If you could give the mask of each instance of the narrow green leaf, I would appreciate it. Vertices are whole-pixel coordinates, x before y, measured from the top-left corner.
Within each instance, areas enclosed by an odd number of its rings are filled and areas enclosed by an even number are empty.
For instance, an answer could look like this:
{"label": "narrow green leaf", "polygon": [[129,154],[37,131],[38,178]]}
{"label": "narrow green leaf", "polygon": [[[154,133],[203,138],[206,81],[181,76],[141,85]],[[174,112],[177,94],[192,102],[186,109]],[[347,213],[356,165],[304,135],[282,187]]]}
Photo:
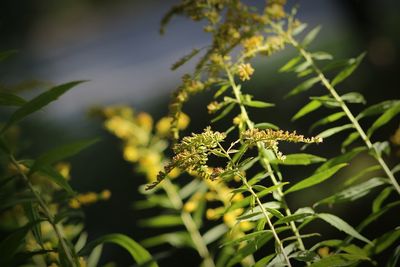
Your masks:
{"label": "narrow green leaf", "polygon": [[258,231],[247,234],[244,236],[222,244],[220,247],[229,246],[234,246],[240,244],[241,242],[248,241],[262,235],[271,235],[273,231],[269,230],[260,230],[262,231]]}
{"label": "narrow green leaf", "polygon": [[317,173],[297,183],[288,189],[285,193],[286,194],[305,189],[306,188],[313,186],[322,182],[328,179],[332,176],[338,171],[349,164],[345,163],[343,164],[339,164],[326,170]]}
{"label": "narrow green leaf", "polygon": [[299,34],[304,31],[305,28],[306,30],[307,24],[305,23],[303,23],[301,24],[295,28],[293,29],[292,34],[294,36],[298,35]]}
{"label": "narrow green leaf", "polygon": [[399,261],[400,257],[400,245],[398,246],[397,246],[387,263],[386,267],[395,267],[399,265],[400,263]]}
{"label": "narrow green leaf", "polygon": [[178,248],[185,247],[194,247],[194,245],[188,233],[183,231],[181,232],[176,232],[161,234],[157,236],[147,238],[141,241],[141,245],[142,245],[147,248],[149,248],[165,244],[169,244],[174,247]]}
{"label": "narrow green leaf", "polygon": [[388,183],[387,179],[381,178],[372,178],[367,181],[345,189],[333,195],[322,200],[317,202],[315,205],[316,206],[323,204],[326,204],[331,205],[350,201],[354,201],[366,195],[373,189]]}
{"label": "narrow green leaf", "polygon": [[326,52],[320,51],[319,52],[315,52],[311,54],[312,58],[316,59],[317,60],[332,60],[333,58],[334,57],[330,54]]}
{"label": "narrow green leaf", "polygon": [[306,80],[297,86],[293,89],[286,95],[285,94],[285,98],[296,95],[300,93],[308,90],[314,86],[320,79],[319,77],[314,77],[307,80]]}
{"label": "narrow green leaf", "polygon": [[267,266],[267,265],[276,255],[275,253],[264,257],[257,261],[253,267],[263,267]]}
{"label": "narrow green leaf", "polygon": [[348,124],[344,125],[335,127],[325,130],[317,135],[318,136],[324,139],[334,135],[345,130],[353,128],[353,125],[351,124]]}
{"label": "narrow green leaf", "polygon": [[313,100],[310,102],[302,108],[295,114],[291,120],[293,121],[298,119],[313,111],[317,109],[322,105],[320,101],[314,100]]}
{"label": "narrow green leaf", "polygon": [[16,95],[10,93],[0,92],[0,105],[3,106],[21,106],[25,104],[27,102],[24,99]]}
{"label": "narrow green leaf", "polygon": [[49,166],[43,166],[38,169],[38,172],[42,174],[47,177],[59,186],[65,190],[71,195],[72,195],[75,193],[71,186],[69,184],[67,179],[63,176],[56,170],[53,167]]}
{"label": "narrow green leaf", "polygon": [[222,85],[220,89],[215,93],[214,98],[216,98],[223,94],[225,91],[231,87],[230,84],[224,84],[226,85]]}
{"label": "narrow green leaf", "polygon": [[279,127],[271,123],[263,122],[265,123],[259,123],[254,125],[255,128],[262,129],[268,129],[279,130]]}
{"label": "narrow green leaf", "polygon": [[349,235],[366,243],[371,244],[373,243],[359,233],[350,225],[346,222],[340,218],[332,214],[324,213],[320,213],[316,215],[316,216],[321,219],[328,223],[337,229],[344,232]]}
{"label": "narrow green leaf", "polygon": [[383,190],[381,192],[374,200],[372,206],[372,212],[374,213],[378,212],[381,208],[384,201],[390,196],[391,192],[393,192],[394,188],[391,186],[389,187],[387,187]]}
{"label": "narrow green leaf", "polygon": [[349,103],[357,103],[366,104],[366,101],[363,95],[357,92],[349,92],[351,93],[347,93],[341,96],[342,100]]}
{"label": "narrow green leaf", "polygon": [[313,213],[299,213],[295,214],[289,215],[280,219],[274,223],[275,225],[284,224],[294,221],[300,220],[308,217],[314,215]]}
{"label": "narrow green leaf", "polygon": [[27,217],[29,221],[32,225],[32,233],[34,237],[38,244],[43,244],[43,240],[42,235],[41,228],[39,223],[35,222],[40,221],[40,217],[36,203],[35,203],[30,202],[23,205],[26,217]]}
{"label": "narrow green leaf", "polygon": [[216,122],[220,120],[230,113],[235,106],[235,103],[230,103],[229,105],[225,107],[221,113],[216,117],[211,120],[211,124],[212,123]]}
{"label": "narrow green leaf", "polygon": [[67,158],[71,157],[88,147],[99,141],[99,139],[90,139],[78,141],[58,147],[47,152],[39,157],[34,163],[30,171],[31,174],[39,169],[44,166],[48,166],[54,163]]}
{"label": "narrow green leaf", "polygon": [[347,115],[343,112],[338,112],[333,114],[332,114],[324,118],[319,120],[313,124],[311,125],[310,130],[311,131],[315,129],[316,127],[328,124],[336,121]]}
{"label": "narrow green leaf", "polygon": [[121,234],[108,234],[97,239],[93,241],[88,244],[78,253],[80,256],[89,254],[93,249],[99,245],[106,243],[112,243],[118,245],[127,250],[135,261],[139,264],[144,266],[153,267],[158,267],[157,263],[153,260],[151,254],[131,238],[125,235]]}
{"label": "narrow green leaf", "polygon": [[319,167],[315,172],[316,173],[318,173],[326,170],[332,167],[342,163],[347,163],[349,162],[356,156],[360,153],[367,150],[365,147],[358,147],[351,150],[351,151],[344,154],[331,159],[326,162]]}
{"label": "narrow green leaf", "polygon": [[365,168],[356,173],[355,175],[349,178],[344,182],[344,186],[349,186],[353,184],[362,178],[364,178],[365,174],[376,171],[381,171],[381,167],[382,168],[380,165],[372,165],[372,166]]}
{"label": "narrow green leaf", "polygon": [[350,59],[348,62],[348,66],[336,75],[332,82],[331,81],[332,86],[335,86],[344,80],[354,72],[357,68],[363,59],[365,57],[366,53],[363,53],[356,58]]}
{"label": "narrow green leaf", "polygon": [[356,119],[359,120],[363,118],[380,114],[384,113],[387,110],[391,108],[400,104],[400,100],[388,100],[373,105],[368,107],[359,113]]}
{"label": "narrow green leaf", "polygon": [[178,226],[183,224],[181,217],[178,215],[160,215],[148,219],[144,219],[139,221],[138,223],[140,226],[153,228],[168,227]]}
{"label": "narrow green leaf", "polygon": [[184,56],[171,66],[171,70],[175,70],[179,68],[179,67],[183,65],[190,60],[200,52],[200,49],[193,49],[190,53]]}
{"label": "narrow green leaf", "polygon": [[309,45],[316,37],[320,31],[321,30],[321,26],[318,26],[314,28],[308,33],[307,34],[301,43],[301,46],[305,47]]}
{"label": "narrow green leaf", "polygon": [[309,154],[300,153],[298,154],[290,154],[285,156],[287,157],[283,160],[276,159],[270,162],[273,164],[288,165],[308,165],[323,162],[327,160],[324,158]]}
{"label": "narrow green leaf", "polygon": [[373,240],[373,244],[371,244],[367,245],[364,249],[369,252],[369,254],[375,255],[379,254],[388,248],[396,242],[400,237],[400,229],[395,229],[384,234]]}
{"label": "narrow green leaf", "polygon": [[356,131],[351,133],[350,133],[347,138],[343,141],[342,146],[341,144],[342,151],[345,151],[346,148],[354,142],[360,137],[359,133]]}
{"label": "narrow green leaf", "polygon": [[360,261],[370,260],[369,259],[369,258],[362,255],[347,254],[339,253],[341,254],[336,254],[325,257],[318,261],[310,265],[310,267],[329,267],[336,266],[334,267],[346,266],[350,266]]}
{"label": "narrow green leaf", "polygon": [[369,137],[379,128],[386,124],[387,123],[392,119],[399,113],[400,113],[400,101],[398,104],[393,106],[385,111],[373,124],[369,129],[367,133]]}
{"label": "narrow green leaf", "polygon": [[249,100],[251,101],[247,101],[243,102],[243,104],[250,107],[261,108],[273,107],[276,105],[272,103],[262,102],[264,101]]}
{"label": "narrow green leaf", "polygon": [[376,212],[371,214],[366,218],[358,225],[357,230],[360,232],[373,222],[380,218],[383,215],[387,212],[396,207],[400,205],[400,201],[397,201],[387,204],[379,210]]}
{"label": "narrow green leaf", "polygon": [[54,87],[31,100],[23,105],[12,114],[10,118],[7,122],[2,129],[0,133],[4,133],[11,125],[18,122],[23,119],[27,116],[42,108],[51,102],[56,100],[63,94],[72,88],[85,81],[74,81]]}
{"label": "narrow green leaf", "polygon": [[222,236],[229,231],[229,229],[226,225],[222,223],[212,228],[203,234],[203,238],[204,242],[208,245],[217,240]]}
{"label": "narrow green leaf", "polygon": [[283,66],[279,69],[279,72],[287,72],[291,71],[296,64],[303,58],[299,56],[298,56],[294,58],[293,58],[289,61]]}

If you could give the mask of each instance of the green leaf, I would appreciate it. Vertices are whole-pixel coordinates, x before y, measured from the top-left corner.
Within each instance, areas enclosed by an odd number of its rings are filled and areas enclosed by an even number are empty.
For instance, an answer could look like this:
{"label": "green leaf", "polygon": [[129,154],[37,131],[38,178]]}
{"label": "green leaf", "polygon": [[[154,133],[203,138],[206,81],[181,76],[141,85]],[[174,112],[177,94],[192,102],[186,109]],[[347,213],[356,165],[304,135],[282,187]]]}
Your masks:
{"label": "green leaf", "polygon": [[74,81],[54,87],[38,96],[26,103],[14,112],[6,123],[2,129],[0,133],[4,133],[11,125],[16,123],[20,121],[29,115],[42,108],[51,102],[56,100],[60,96],[72,88],[85,81]]}
{"label": "green leaf", "polygon": [[397,201],[387,204],[382,208],[376,212],[371,214],[358,225],[357,230],[361,232],[366,227],[370,224],[375,221],[379,218],[384,214],[393,208],[398,206],[400,205],[400,201]]}
{"label": "green leaf", "polygon": [[193,49],[190,53],[184,56],[175,63],[172,65],[171,70],[175,70],[179,68],[179,67],[183,65],[190,60],[200,52],[200,49]]}
{"label": "green leaf", "polygon": [[37,158],[34,163],[30,170],[30,174],[32,174],[40,168],[45,166],[49,166],[54,163],[67,158],[73,156],[81,151],[99,141],[99,139],[89,139],[78,141],[58,147],[49,151]]}
{"label": "green leaf", "polygon": [[344,125],[335,127],[325,130],[317,135],[318,136],[324,139],[334,135],[338,133],[348,129],[353,128],[353,125],[351,124],[348,124]]}
{"label": "green leaf", "polygon": [[354,72],[357,68],[363,59],[365,57],[366,53],[363,53],[356,58],[354,58],[349,60],[348,63],[347,67],[337,74],[331,83],[333,87],[334,86],[335,86],[344,80]]}
{"label": "green leaf", "polygon": [[207,245],[217,240],[222,236],[229,231],[229,229],[226,225],[222,223],[212,228],[203,234],[203,239],[206,244]]}
{"label": "green leaf", "polygon": [[367,181],[345,189],[333,195],[322,200],[317,202],[315,205],[316,206],[323,204],[327,204],[331,205],[350,201],[354,201],[366,195],[373,189],[380,186],[388,183],[387,179],[381,178],[372,178]]}
{"label": "green leaf", "polygon": [[3,106],[21,106],[25,104],[26,102],[26,100],[16,95],[8,93],[0,92],[0,105]]}
{"label": "green leaf", "polygon": [[247,234],[245,236],[226,242],[219,246],[221,247],[228,246],[232,246],[239,245],[241,242],[248,241],[255,238],[256,237],[268,235],[272,235],[272,231],[270,230],[260,230],[262,231],[258,231]]}
{"label": "green leaf", "polygon": [[315,215],[312,213],[299,213],[295,214],[289,215],[280,219],[274,223],[275,225],[284,224],[294,221],[301,220],[310,216]]}
{"label": "green leaf", "polygon": [[283,66],[279,69],[279,72],[287,72],[291,71],[296,64],[303,58],[299,56],[298,56],[294,58],[293,58],[289,61]]}
{"label": "green leaf", "polygon": [[360,261],[370,260],[369,259],[369,258],[365,256],[361,255],[347,254],[340,253],[340,254],[331,255],[323,258],[320,260],[310,265],[310,267],[333,267],[350,266]]}
{"label": "green leaf", "polygon": [[342,146],[341,144],[342,151],[346,151],[344,150],[351,144],[357,140],[360,136],[358,132],[356,131],[357,132],[353,132],[349,134],[347,138],[343,141]]}
{"label": "green leaf", "polygon": [[297,183],[288,189],[285,193],[286,194],[305,189],[306,188],[313,186],[322,182],[328,179],[332,176],[338,171],[349,164],[345,163],[343,164],[339,164],[326,170],[317,173]]}
{"label": "green leaf", "polygon": [[178,215],[161,215],[146,219],[140,220],[138,224],[143,227],[157,228],[164,227],[169,227],[178,226],[183,224],[181,217]]}
{"label": "green leaf", "polygon": [[371,244],[367,245],[364,249],[369,252],[370,255],[375,255],[379,254],[388,248],[397,241],[400,237],[400,229],[395,229],[397,230],[390,231],[378,237],[377,239],[373,240],[373,244]]}
{"label": "green leaf", "polygon": [[297,154],[290,154],[285,156],[287,157],[283,160],[276,159],[270,162],[273,164],[288,165],[308,165],[323,162],[327,160],[324,158],[313,155],[311,154],[299,153]]}
{"label": "green leaf", "polygon": [[337,157],[331,159],[326,162],[319,167],[315,172],[316,173],[324,171],[330,168],[339,164],[346,163],[350,162],[352,159],[360,153],[367,150],[366,147],[358,147],[351,150],[351,151]]}
{"label": "green leaf", "polygon": [[93,249],[99,245],[106,243],[111,243],[116,244],[127,250],[135,261],[141,266],[156,267],[158,266],[156,262],[152,259],[152,257],[149,252],[128,236],[121,234],[108,234],[97,239],[93,241],[88,244],[78,253],[80,256],[89,254]]}
{"label": "green leaf", "polygon": [[43,166],[38,169],[38,172],[46,176],[47,177],[59,186],[65,190],[71,195],[75,194],[74,190],[72,188],[69,184],[67,179],[63,176],[56,170],[53,167],[49,166]]}
{"label": "green leaf", "polygon": [[262,102],[264,101],[249,100],[251,101],[244,101],[243,104],[250,107],[261,108],[273,107],[276,105],[272,103]]}
{"label": "green leaf", "polygon": [[342,100],[349,103],[357,103],[366,104],[366,101],[363,95],[357,92],[352,92],[345,94],[341,96]]}
{"label": "green leaf", "polygon": [[308,33],[307,34],[301,43],[301,46],[305,47],[309,45],[316,37],[320,31],[321,30],[321,26],[317,26]]}
{"label": "green leaf", "polygon": [[293,121],[298,119],[313,111],[317,109],[322,105],[320,101],[314,100],[313,100],[310,102],[302,108],[295,114],[291,120]]}
{"label": "green leaf", "polygon": [[340,218],[332,214],[324,213],[320,213],[315,215],[318,217],[331,225],[337,229],[344,232],[349,235],[366,243],[371,244],[373,243],[359,233],[350,225],[346,222]]}
{"label": "green leaf", "polygon": [[235,106],[236,103],[229,103],[231,104],[227,105],[219,115],[211,120],[211,124],[212,123],[216,122],[220,120],[230,113]]}
{"label": "green leaf", "polygon": [[320,126],[328,124],[336,121],[340,119],[346,115],[344,112],[338,112],[333,114],[332,114],[318,121],[311,125],[310,130],[311,131],[317,127]]}
{"label": "green leaf", "polygon": [[372,166],[365,168],[356,173],[355,175],[349,178],[344,182],[344,186],[349,186],[353,184],[357,181],[364,177],[364,175],[370,172],[378,171],[382,171],[381,170],[382,167],[379,165],[372,165]]}
{"label": "green leaf", "polygon": [[387,187],[383,190],[381,192],[374,200],[372,206],[372,212],[374,213],[378,212],[381,208],[383,203],[389,196],[394,189],[391,185],[390,187]]}
{"label": "green leaf", "polygon": [[365,109],[361,112],[360,112],[356,118],[358,120],[362,119],[363,118],[380,114],[384,113],[387,110],[391,108],[400,104],[400,101],[398,100],[387,100],[371,106]]}
{"label": "green leaf", "polygon": [[254,125],[255,128],[262,129],[268,129],[279,130],[279,127],[271,123],[263,122],[265,123],[259,123]]}
{"label": "green leaf", "polygon": [[395,267],[399,265],[398,262],[399,264],[400,254],[400,245],[398,246],[397,246],[392,255],[388,261],[386,267]]}
{"label": "green leaf", "polygon": [[35,222],[41,221],[40,220],[40,216],[38,210],[38,208],[35,203],[30,202],[23,205],[25,213],[29,221],[32,225],[32,233],[34,237],[38,244],[43,244],[43,240],[42,235],[40,224]]}
{"label": "green leaf", "polygon": [[253,267],[263,267],[267,266],[267,265],[276,255],[277,254],[272,254],[267,256],[266,256],[257,261]]}
{"label": "green leaf", "polygon": [[145,239],[141,241],[141,243],[144,247],[149,248],[165,244],[169,244],[174,247],[178,248],[185,247],[192,247],[194,246],[192,241],[188,233],[183,231],[181,232],[177,232],[167,233]]}
{"label": "green leaf", "polygon": [[226,85],[222,85],[220,89],[215,93],[214,98],[216,98],[223,94],[225,91],[231,87],[230,84],[224,84]]}
{"label": "green leaf", "polygon": [[1,255],[0,260],[0,265],[3,266],[9,266],[10,261],[13,260],[14,256],[18,251],[20,248],[24,243],[25,236],[26,236],[31,226],[31,224],[29,224],[25,226],[18,229],[10,234],[1,241],[0,246]]}
{"label": "green leaf", "polygon": [[326,52],[320,51],[319,52],[315,52],[311,54],[312,58],[316,59],[317,60],[332,60],[333,58],[334,57],[330,54]]}
{"label": "green leaf", "polygon": [[293,89],[286,95],[285,94],[285,98],[296,95],[300,93],[308,90],[314,86],[320,79],[319,77],[314,77],[307,80],[306,80],[297,86]]}
{"label": "green leaf", "polygon": [[373,134],[373,132],[387,123],[392,119],[399,113],[400,113],[400,101],[398,104],[393,106],[385,111],[373,124],[369,129],[367,133],[369,137]]}

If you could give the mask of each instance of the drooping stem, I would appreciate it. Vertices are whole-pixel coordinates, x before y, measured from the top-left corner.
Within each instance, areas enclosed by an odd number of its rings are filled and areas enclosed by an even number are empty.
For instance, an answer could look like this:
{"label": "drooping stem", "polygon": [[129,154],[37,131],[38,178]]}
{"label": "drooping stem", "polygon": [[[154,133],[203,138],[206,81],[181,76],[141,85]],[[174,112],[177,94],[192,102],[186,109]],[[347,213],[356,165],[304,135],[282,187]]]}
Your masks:
{"label": "drooping stem", "polygon": [[400,186],[390,169],[386,163],[383,159],[381,155],[373,145],[368,136],[363,129],[359,123],[346,104],[337,92],[334,87],[326,77],[319,67],[316,65],[314,60],[308,52],[289,34],[282,30],[280,26],[273,24],[271,24],[274,28],[276,30],[286,38],[288,42],[298,50],[301,55],[310,65],[312,69],[317,75],[317,76],[321,82],[337,102],[348,118],[369,150],[373,152],[378,162],[394,187],[398,194],[400,194]]}
{"label": "drooping stem", "polygon": [[30,181],[29,177],[27,176],[21,168],[18,162],[11,153],[9,156],[11,162],[15,167],[18,172],[38,202],[42,210],[48,221],[51,225],[56,235],[62,250],[65,255],[69,265],[73,267],[77,266],[73,254],[68,246],[65,241],[63,235],[64,237],[63,231],[61,225],[57,224],[55,220],[54,216],[41,196],[35,189]]}
{"label": "drooping stem", "polygon": [[284,250],[283,244],[278,235],[273,225],[265,208],[257,195],[252,188],[248,183],[245,177],[239,174],[243,183],[247,188],[252,195],[254,197],[264,216],[265,217],[269,227],[272,232],[275,239],[275,241],[281,251],[284,258],[287,264],[287,266],[291,267],[291,264],[289,259]]}
{"label": "drooping stem", "polygon": [[205,242],[200,233],[197,226],[192,217],[188,212],[182,210],[183,204],[182,200],[178,194],[178,193],[169,179],[165,179],[163,184],[163,188],[167,194],[174,208],[181,211],[181,218],[199,254],[204,260],[204,267],[215,267],[215,264]]}
{"label": "drooping stem", "polygon": [[[234,80],[233,76],[230,70],[226,67],[225,69],[229,80],[234,92],[237,101],[238,101],[243,119],[244,119],[249,129],[254,129],[254,124],[250,119],[248,115],[247,111],[241,100],[241,96],[242,94],[240,88],[236,84]],[[269,161],[263,157],[261,157],[261,161],[265,164],[262,164],[267,167],[266,170],[270,175],[272,181],[274,185],[278,185],[279,183],[272,169],[271,165]],[[294,221],[290,222],[291,229],[294,234],[299,245],[300,250],[305,250],[305,247],[296,225]],[[292,214],[288,206],[281,188],[278,188],[276,191],[282,202],[285,212],[287,216],[292,215]],[[259,151],[262,151],[264,145],[260,142],[258,142],[257,145]]]}

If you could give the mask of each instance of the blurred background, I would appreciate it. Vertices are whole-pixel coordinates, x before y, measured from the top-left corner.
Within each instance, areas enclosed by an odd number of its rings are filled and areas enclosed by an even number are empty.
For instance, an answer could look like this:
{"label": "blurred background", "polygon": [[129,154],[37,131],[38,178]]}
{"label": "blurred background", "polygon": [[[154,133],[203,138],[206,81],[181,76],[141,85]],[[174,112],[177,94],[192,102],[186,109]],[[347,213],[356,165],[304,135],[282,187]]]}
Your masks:
{"label": "blurred background", "polygon": [[[202,27],[184,18],[174,18],[164,36],[159,35],[159,23],[162,16],[176,1],[78,0],[39,1],[3,0],[0,11],[0,50],[15,49],[19,52],[0,66],[0,86],[22,90],[26,87],[36,88],[21,92],[28,97],[52,85],[80,79],[89,81],[72,90],[62,97],[57,102],[23,123],[24,155],[35,156],[49,148],[75,139],[96,136],[101,136],[103,141],[72,159],[72,185],[79,191],[100,191],[106,188],[112,191],[111,199],[86,208],[86,228],[91,239],[106,233],[119,232],[127,234],[138,240],[148,236],[149,232],[136,226],[136,221],[145,215],[132,209],[132,203],[141,198],[136,188],[145,182],[145,178],[133,172],[133,167],[122,159],[119,141],[104,132],[100,121],[87,116],[90,107],[117,104],[127,104],[138,110],[148,112],[158,118],[166,113],[171,92],[179,85],[181,75],[192,70],[193,64],[188,64],[174,73],[170,69],[171,64],[194,48],[200,48],[210,43],[210,37],[202,32]],[[309,28],[321,24],[323,28],[312,49],[328,51],[338,58],[357,56],[364,51],[369,52],[361,67],[341,88],[347,88],[342,92],[357,91],[363,93],[369,105],[387,99],[399,98],[400,57],[400,2],[395,0],[349,0],[289,1],[289,5],[300,4],[299,18],[309,24]],[[295,54],[293,50],[289,50],[255,62],[256,70],[253,80],[249,82],[247,88],[259,98],[280,104],[275,108],[251,114],[260,121],[270,121],[286,129],[306,133],[311,122],[323,116],[323,111],[291,124],[290,119],[297,110],[307,102],[306,96],[302,95],[283,101],[283,96],[300,81],[291,75],[281,74],[276,70]],[[205,93],[188,103],[184,110],[191,116],[192,122],[189,131],[198,131],[206,126],[211,117],[207,114],[206,105],[210,99],[210,94]],[[309,204],[335,190],[335,181],[330,181],[315,194],[297,195],[296,201],[291,200],[293,207]],[[119,247],[106,247],[102,263],[113,261],[119,266],[125,266],[131,262],[129,255]],[[194,251],[180,251],[172,258],[161,262],[162,266],[172,265],[191,266],[196,255]],[[349,222],[357,223],[363,212],[363,202],[356,202],[353,207],[335,207]],[[313,152],[323,156],[339,154],[337,144],[344,136],[328,141]],[[398,119],[378,133],[377,139],[387,140],[394,132],[399,123]],[[369,160],[359,158],[352,163],[357,168],[368,166]],[[288,169],[286,175],[308,176],[300,170],[295,173]],[[7,115],[7,111],[1,110],[1,119]],[[294,148],[288,147],[285,153]]]}

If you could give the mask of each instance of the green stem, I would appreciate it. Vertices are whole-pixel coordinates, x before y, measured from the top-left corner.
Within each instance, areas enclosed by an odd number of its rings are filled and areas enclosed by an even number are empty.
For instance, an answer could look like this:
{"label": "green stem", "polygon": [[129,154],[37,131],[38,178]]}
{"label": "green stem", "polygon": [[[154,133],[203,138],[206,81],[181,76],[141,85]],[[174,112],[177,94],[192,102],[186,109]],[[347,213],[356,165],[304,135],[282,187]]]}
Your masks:
{"label": "green stem", "polygon": [[373,151],[376,158],[378,162],[388,177],[390,181],[398,193],[400,194],[400,186],[397,181],[393,174],[377,150],[373,145],[369,138],[363,129],[346,104],[337,92],[334,87],[329,81],[320,69],[315,63],[310,54],[290,35],[285,32],[278,26],[273,24],[273,27],[278,30],[281,34],[285,36],[288,41],[297,49],[305,60],[309,63],[313,70],[317,75],[321,82],[324,86],[339,104],[342,109],[350,121],[354,126],[360,136],[370,151]]}
{"label": "green stem", "polygon": [[[243,104],[241,100],[241,96],[242,94],[240,88],[236,84],[234,80],[233,76],[227,66],[225,69],[232,88],[237,101],[238,101],[243,118],[246,122],[248,128],[253,130],[254,126],[248,115],[247,111]],[[292,230],[296,237],[298,243],[301,250],[305,250],[305,247],[298,230],[294,222],[290,223],[290,225]],[[263,164],[264,162],[267,167],[267,172],[270,173],[271,179],[274,185],[278,185],[279,183],[274,174],[271,166],[268,160],[262,157]],[[280,188],[278,187],[277,192],[281,199],[282,203],[284,206],[285,212],[288,216],[292,214],[284,198],[284,194]],[[257,146],[260,152],[263,147],[262,143],[258,142]],[[274,237],[279,239],[279,237],[274,235]],[[259,203],[261,203],[257,197]],[[261,210],[263,207],[261,204]]]}
{"label": "green stem", "polygon": [[52,226],[55,233],[59,241],[62,250],[65,255],[67,260],[72,267],[76,266],[76,260],[74,260],[73,254],[70,250],[63,237],[63,231],[61,226],[55,222],[54,215],[52,214],[44,200],[38,192],[34,188],[29,178],[22,170],[18,162],[11,153],[9,156],[11,162],[14,166],[25,182],[30,190],[33,194],[37,200],[45,215],[48,221]]}
{"label": "green stem", "polygon": [[215,264],[207,247],[197,227],[197,226],[192,217],[189,213],[182,210],[183,203],[172,183],[171,183],[169,179],[165,179],[163,185],[162,185],[170,200],[174,208],[181,211],[181,218],[185,226],[188,231],[195,246],[199,254],[204,260],[204,267],[215,267]]}

